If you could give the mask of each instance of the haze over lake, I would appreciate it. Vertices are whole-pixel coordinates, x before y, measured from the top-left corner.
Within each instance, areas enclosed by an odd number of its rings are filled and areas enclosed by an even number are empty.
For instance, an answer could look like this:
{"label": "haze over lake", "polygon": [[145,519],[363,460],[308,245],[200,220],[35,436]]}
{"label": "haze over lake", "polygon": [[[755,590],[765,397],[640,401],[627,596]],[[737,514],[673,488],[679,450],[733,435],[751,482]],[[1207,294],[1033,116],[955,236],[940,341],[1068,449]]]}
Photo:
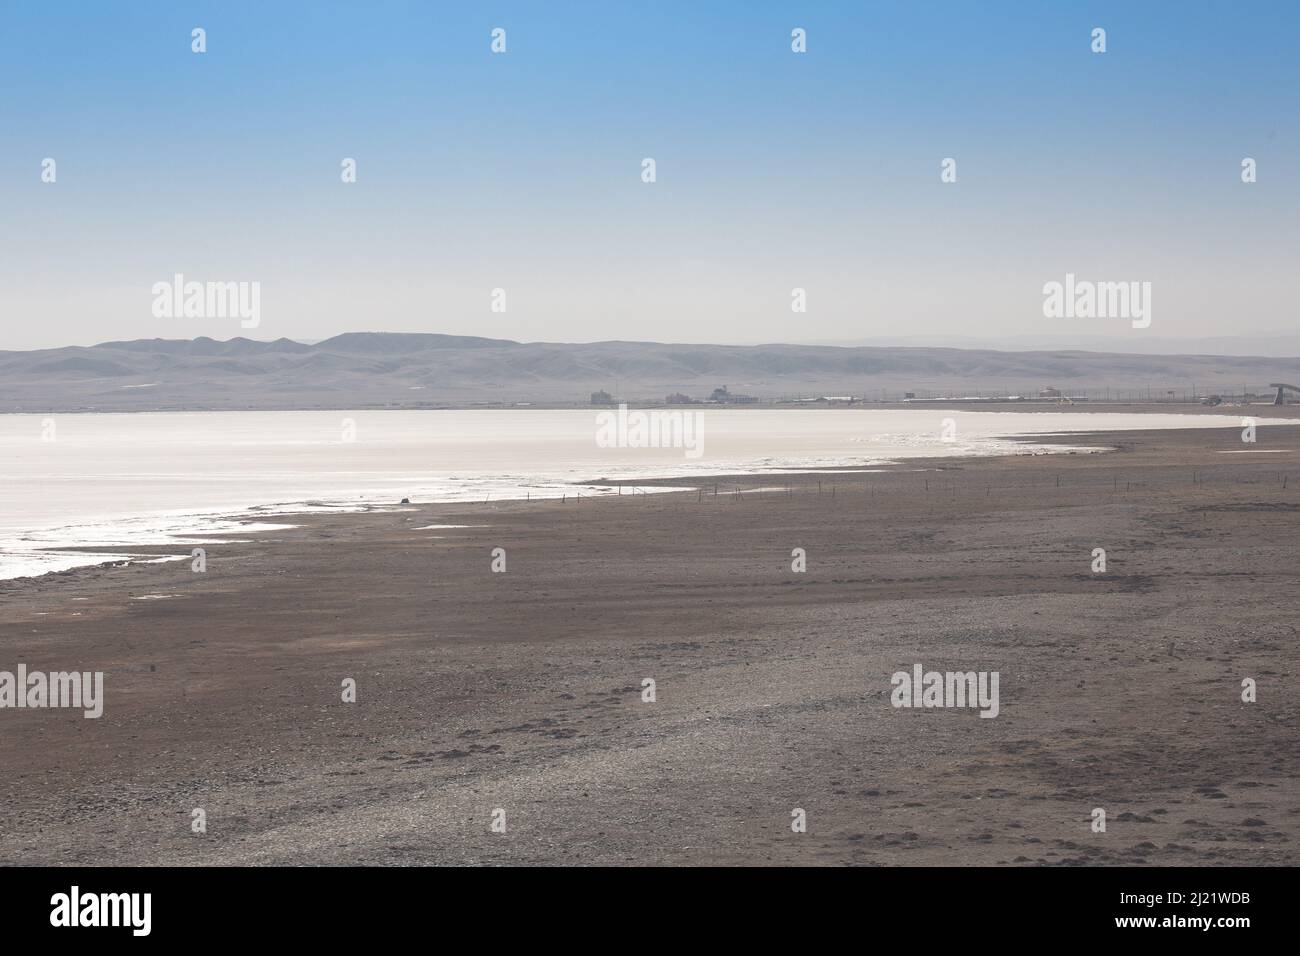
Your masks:
{"label": "haze over lake", "polygon": [[[681,476],[687,486],[692,476],[792,469],[854,467],[913,457],[1006,454],[1065,447],[998,440],[1011,435],[1182,427],[1240,429],[1234,417],[1164,414],[970,412],[948,409],[744,410],[692,407],[680,411],[696,417],[701,454],[689,458],[683,448],[599,447],[596,410],[305,411],[31,415],[0,415],[0,578],[34,574],[104,559],[113,545],[200,541],[213,532],[246,530],[218,516],[273,514],[311,507],[393,506],[406,496],[417,502],[539,497],[617,492],[573,485],[594,479]],[[104,555],[49,554],[41,548],[105,546]],[[945,418],[955,420],[955,441],[942,441]]]}

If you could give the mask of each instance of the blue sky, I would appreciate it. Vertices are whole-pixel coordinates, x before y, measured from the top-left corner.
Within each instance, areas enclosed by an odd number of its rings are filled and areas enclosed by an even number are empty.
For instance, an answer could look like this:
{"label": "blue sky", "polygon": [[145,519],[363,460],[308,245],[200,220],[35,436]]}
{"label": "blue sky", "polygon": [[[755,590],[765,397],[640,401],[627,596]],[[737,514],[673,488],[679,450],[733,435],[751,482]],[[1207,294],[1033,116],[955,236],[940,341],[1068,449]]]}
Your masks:
{"label": "blue sky", "polygon": [[[1134,334],[1123,321],[1044,319],[1041,287],[1069,271],[1091,279],[1153,282],[1153,336],[1192,336],[1294,329],[1290,275],[1297,255],[1300,8],[1290,3],[1040,3],[1008,3],[88,3],[5,2],[0,17],[0,347],[29,348],[139,337],[228,337],[245,332],[230,318],[158,319],[150,311],[152,283],[169,277],[262,283],[261,338],[319,339],[346,330],[436,331],[537,340],[641,339],[730,342],[866,338],[893,335]],[[358,160],[358,183],[340,183],[342,157]],[[808,313],[790,313],[791,288],[807,289]],[[957,159],[958,182],[940,183],[939,161]],[[1239,163],[1255,157],[1260,181],[1242,184]],[[807,30],[808,53],[790,52],[791,28]],[[507,54],[489,52],[492,28],[507,30]],[[658,182],[640,182],[641,158],[656,158]],[[1107,53],[1090,52],[1092,28],[1107,29]],[[191,53],[190,30],[206,29],[208,52]],[[489,311],[491,289],[507,290],[507,312]],[[43,158],[57,160],[57,183],[39,181]]]}

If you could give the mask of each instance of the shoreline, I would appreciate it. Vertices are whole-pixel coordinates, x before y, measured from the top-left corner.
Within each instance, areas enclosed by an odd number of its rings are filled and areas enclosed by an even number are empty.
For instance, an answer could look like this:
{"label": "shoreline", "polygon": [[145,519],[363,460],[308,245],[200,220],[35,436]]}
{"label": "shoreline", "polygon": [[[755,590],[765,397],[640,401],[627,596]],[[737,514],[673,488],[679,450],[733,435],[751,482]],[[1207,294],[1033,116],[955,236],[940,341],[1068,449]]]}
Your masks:
{"label": "shoreline", "polygon": [[[1232,456],[1235,431],[1094,433],[1118,450],[1102,454],[932,460],[933,471],[905,468],[825,479],[792,475],[721,481],[718,494],[607,495],[596,499],[417,506],[409,512],[306,516],[299,527],[209,548],[206,574],[181,563],[78,570],[66,581],[5,590],[4,667],[105,672],[104,717],[35,710],[0,710],[0,759],[15,770],[0,780],[4,863],[126,864],[628,863],[982,865],[1293,864],[1300,861],[1300,756],[1294,749],[1300,706],[1288,690],[1300,672],[1292,566],[1300,486],[1281,479],[1298,455]],[[889,675],[915,666],[1002,673],[1000,716],[891,708]],[[1112,560],[1106,575],[1089,573],[1090,550],[1105,545]],[[511,816],[509,836],[491,833],[487,822],[499,806]],[[1259,680],[1259,703],[1240,702],[1242,677]],[[791,807],[808,810],[808,833],[789,832]],[[1107,807],[1109,832],[1091,834],[1089,813]],[[807,549],[807,574],[790,573],[793,547]],[[191,810],[206,809],[208,833],[189,831]],[[340,701],[342,679],[357,680],[357,703]],[[496,547],[509,554],[506,574],[489,570]],[[642,702],[642,679],[657,681],[657,702]]]}
{"label": "shoreline", "polygon": [[[1094,412],[1129,415],[1241,415],[1244,409],[1267,418],[1297,418],[1300,414],[1300,403],[1277,406],[1270,402],[1253,402],[1242,405],[1226,402],[1208,406],[1198,401],[1081,401],[1065,404],[1049,399],[1022,399],[1018,401],[1001,401],[991,398],[934,398],[885,400],[865,399],[849,402],[821,398],[814,401],[718,402],[703,401],[670,403],[658,398],[636,398],[622,402],[631,410],[654,408],[681,411],[932,411],[951,406],[954,411],[1016,412],[1050,414],[1065,412]],[[570,402],[454,402],[411,405],[389,402],[374,402],[346,405],[221,406],[211,405],[122,408],[47,406],[32,408],[0,408],[0,415],[194,415],[203,412],[346,412],[413,411],[613,411],[620,402],[593,404],[579,400]]]}
{"label": "shoreline", "polygon": [[[1050,400],[1005,401],[957,398],[904,401],[840,401],[715,403],[703,401],[673,405],[657,399],[626,400],[628,409],[751,411],[795,411],[799,412],[873,410],[944,410],[1037,413],[1066,413],[1240,415],[1248,409],[1253,417],[1296,418],[1300,415],[1300,404],[1275,405],[1268,402],[1241,405],[1224,403],[1219,405],[1177,401],[1147,403],[1091,401],[1063,404]],[[0,410],[0,417],[9,416],[191,414],[245,412],[290,412],[323,413],[396,411],[411,412],[467,411],[607,411],[617,409],[618,404],[594,404],[576,401],[572,402],[494,402],[411,405],[387,403],[227,407],[223,406],[182,406],[135,408],[59,407]]]}
{"label": "shoreline", "polygon": [[[4,582],[34,580],[51,575],[64,575],[79,568],[119,563],[130,559],[135,548],[172,547],[166,554],[178,559],[194,549],[232,534],[260,533],[259,529],[211,530],[230,524],[292,518],[321,511],[336,513],[367,512],[405,506],[399,500],[364,500],[364,494],[355,489],[328,494],[315,494],[302,501],[264,502],[232,509],[217,508],[195,512],[159,511],[119,516],[107,522],[101,519],[22,529],[22,538],[43,536],[61,530],[130,525],[139,522],[169,525],[167,529],[157,531],[156,540],[114,544],[111,539],[46,547],[11,549],[11,553],[32,555],[31,560],[83,554],[99,559],[39,573],[0,577],[0,595]],[[891,455],[870,464],[842,463],[755,469],[740,466],[695,474],[650,474],[615,478],[603,477],[562,482],[564,487],[535,495],[538,500],[564,496],[566,487],[576,496],[590,490],[630,487],[696,489],[698,484],[713,485],[719,482],[786,475],[843,474],[908,465],[927,467],[924,463],[1030,454],[1069,455],[1089,448],[1088,454],[1104,451],[1107,445],[1089,441],[1089,436],[1112,432],[1048,432],[1007,435],[987,435],[973,441],[996,449],[998,443],[1041,446],[1039,451],[991,450],[984,455],[920,456]],[[415,506],[467,503],[477,499],[421,499]],[[498,501],[524,501],[533,498],[532,492],[525,496],[494,499]],[[1276,414],[1265,417],[1300,423],[1300,418]],[[560,478],[537,478],[541,483],[561,482]],[[944,407],[926,407],[928,412],[943,412]],[[182,530],[186,520],[193,524],[193,530]],[[661,471],[672,466],[657,465],[653,471]],[[135,528],[125,538],[141,534]],[[1266,406],[1282,411],[1289,407]]]}

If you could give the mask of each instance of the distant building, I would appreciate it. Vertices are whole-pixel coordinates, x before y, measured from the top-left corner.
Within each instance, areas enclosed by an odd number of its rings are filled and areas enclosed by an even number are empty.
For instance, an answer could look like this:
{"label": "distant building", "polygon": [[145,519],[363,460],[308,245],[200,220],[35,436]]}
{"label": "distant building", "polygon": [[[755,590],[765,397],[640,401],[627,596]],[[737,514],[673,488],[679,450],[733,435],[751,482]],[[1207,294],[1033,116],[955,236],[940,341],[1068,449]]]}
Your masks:
{"label": "distant building", "polygon": [[711,394],[709,401],[719,403],[756,403],[758,399],[750,396],[742,395],[729,392],[728,387],[726,385],[715,389]]}
{"label": "distant building", "polygon": [[695,400],[680,392],[676,392],[666,396],[665,400],[666,404],[694,404]]}
{"label": "distant building", "polygon": [[590,400],[590,404],[595,405],[603,405],[614,404],[614,399],[608,392],[602,390],[591,393]]}

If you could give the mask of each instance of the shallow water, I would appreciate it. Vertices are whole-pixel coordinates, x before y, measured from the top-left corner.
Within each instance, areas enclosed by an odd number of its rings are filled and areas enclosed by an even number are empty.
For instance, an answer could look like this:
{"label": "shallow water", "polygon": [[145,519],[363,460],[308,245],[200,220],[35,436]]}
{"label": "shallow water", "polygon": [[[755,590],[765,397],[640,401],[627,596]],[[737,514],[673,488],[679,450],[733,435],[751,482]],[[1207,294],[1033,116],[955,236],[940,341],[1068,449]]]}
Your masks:
{"label": "shallow water", "polygon": [[[1200,415],[982,412],[946,409],[733,410],[684,408],[693,430],[676,433],[686,447],[603,447],[597,442],[621,436],[636,443],[636,432],[617,432],[593,410],[173,412],[126,414],[0,415],[0,579],[118,558],[111,546],[159,542],[200,543],[213,533],[249,530],[227,520],[232,515],[267,517],[291,511],[396,505],[405,496],[418,503],[608,493],[574,484],[595,479],[682,476],[688,486],[692,475],[871,465],[912,457],[1025,453],[1066,447],[999,441],[998,436],[1084,431],[1191,427],[1240,428],[1237,418]],[[103,546],[102,555],[51,553],[46,548]],[[945,437],[945,418],[954,424]]]}

